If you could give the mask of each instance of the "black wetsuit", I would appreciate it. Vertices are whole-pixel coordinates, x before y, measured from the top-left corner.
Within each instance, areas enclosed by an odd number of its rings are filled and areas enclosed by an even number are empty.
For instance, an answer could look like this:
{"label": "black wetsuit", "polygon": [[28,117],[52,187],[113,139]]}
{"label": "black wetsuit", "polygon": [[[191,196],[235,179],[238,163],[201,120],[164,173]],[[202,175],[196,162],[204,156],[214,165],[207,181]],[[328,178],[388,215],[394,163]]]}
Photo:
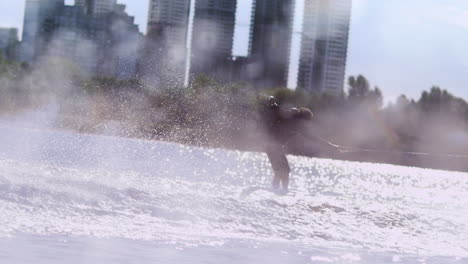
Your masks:
{"label": "black wetsuit", "polygon": [[284,189],[288,190],[289,181],[290,167],[285,153],[292,151],[297,154],[312,156],[319,156],[324,153],[327,156],[333,155],[339,152],[339,146],[331,143],[315,134],[313,126],[310,121],[314,115],[309,109],[305,108],[298,109],[294,108],[286,110],[280,109],[274,98],[270,98],[269,102],[261,109],[261,115],[266,131],[266,141],[264,147],[266,153],[272,166],[274,173],[273,187],[278,189],[280,182]]}
{"label": "black wetsuit", "polygon": [[274,174],[273,187],[278,189],[280,182],[285,190],[288,190],[289,181],[290,167],[286,155],[289,141],[299,133],[302,128],[304,121],[299,118],[291,111],[283,111],[276,105],[264,109],[263,116],[265,122],[267,134],[267,140],[265,146],[265,151],[273,168]]}

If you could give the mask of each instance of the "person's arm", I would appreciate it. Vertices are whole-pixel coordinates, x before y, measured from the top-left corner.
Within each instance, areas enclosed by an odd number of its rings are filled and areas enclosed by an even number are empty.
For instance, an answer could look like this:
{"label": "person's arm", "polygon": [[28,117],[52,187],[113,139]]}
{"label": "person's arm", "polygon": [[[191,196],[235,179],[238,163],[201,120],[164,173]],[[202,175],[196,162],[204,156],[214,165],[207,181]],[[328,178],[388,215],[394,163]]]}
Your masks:
{"label": "person's arm", "polygon": [[341,146],[337,144],[335,144],[326,139],[325,139],[320,136],[316,134],[311,133],[314,129],[310,126],[305,126],[297,133],[301,135],[306,141],[310,141],[317,145],[318,149],[319,152],[323,152],[331,154],[336,154],[345,152],[345,149]]}
{"label": "person's arm", "polygon": [[315,135],[308,135],[308,137],[307,138],[316,142],[319,143],[320,147],[323,149],[321,150],[325,150],[330,153],[341,153],[344,151],[341,146],[340,146],[329,141],[319,136]]}

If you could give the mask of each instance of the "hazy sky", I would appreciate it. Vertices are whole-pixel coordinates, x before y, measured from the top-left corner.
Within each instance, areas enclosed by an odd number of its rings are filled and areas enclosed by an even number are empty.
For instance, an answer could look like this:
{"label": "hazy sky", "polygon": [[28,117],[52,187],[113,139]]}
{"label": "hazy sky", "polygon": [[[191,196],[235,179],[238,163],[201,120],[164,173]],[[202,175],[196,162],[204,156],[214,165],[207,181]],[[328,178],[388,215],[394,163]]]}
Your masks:
{"label": "hazy sky", "polygon": [[[428,89],[433,85],[438,85],[461,97],[468,98],[468,0],[353,0],[353,8],[348,57],[347,75],[364,74],[370,80],[373,85],[378,85],[383,91],[387,99],[392,99],[403,93],[413,98],[418,98],[422,90]],[[24,5],[25,0],[0,0],[0,26],[21,28],[23,19]],[[117,0],[128,5],[127,11],[135,16],[142,32],[146,31],[148,0]],[[252,0],[240,0],[247,3]],[[74,2],[70,0],[66,3]]]}

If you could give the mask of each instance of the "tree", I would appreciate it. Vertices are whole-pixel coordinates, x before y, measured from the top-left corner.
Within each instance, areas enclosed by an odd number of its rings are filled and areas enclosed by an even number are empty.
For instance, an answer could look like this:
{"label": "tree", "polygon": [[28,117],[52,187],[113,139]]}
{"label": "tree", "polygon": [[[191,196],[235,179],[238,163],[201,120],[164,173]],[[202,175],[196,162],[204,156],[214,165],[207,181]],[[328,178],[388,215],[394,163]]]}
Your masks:
{"label": "tree", "polygon": [[351,76],[348,80],[349,89],[348,93],[348,97],[349,101],[355,104],[366,104],[373,107],[378,108],[382,107],[383,101],[383,96],[380,88],[376,86],[372,91],[371,86],[368,80],[362,75],[358,75],[357,77]]}
{"label": "tree", "polygon": [[370,90],[370,85],[368,81],[364,76],[360,75],[359,74],[357,78],[353,76],[349,77],[348,81],[349,89],[349,98],[353,100],[353,99],[357,99],[360,100],[368,95],[368,94]]}
{"label": "tree", "polygon": [[377,86],[373,89],[375,90],[370,91],[368,97],[367,95],[367,100],[369,104],[377,108],[381,108],[383,104],[383,96],[381,90]]}
{"label": "tree", "polygon": [[396,107],[400,109],[403,109],[407,107],[410,103],[410,102],[406,96],[405,95],[401,95],[397,98],[396,103]]}

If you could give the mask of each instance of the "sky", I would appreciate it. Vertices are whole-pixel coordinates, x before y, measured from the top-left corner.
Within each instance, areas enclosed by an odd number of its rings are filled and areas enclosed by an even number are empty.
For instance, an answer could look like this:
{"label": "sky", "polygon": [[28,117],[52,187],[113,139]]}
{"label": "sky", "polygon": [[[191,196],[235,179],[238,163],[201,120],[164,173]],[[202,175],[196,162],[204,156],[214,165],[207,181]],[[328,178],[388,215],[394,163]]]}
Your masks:
{"label": "sky", "polygon": [[[401,94],[405,94],[411,98],[418,99],[423,90],[428,90],[432,85],[437,85],[460,97],[468,99],[468,22],[468,1],[464,0],[360,0],[353,0],[353,5],[347,63],[347,76],[361,74],[367,77],[373,85],[379,86],[387,100],[393,100]],[[25,0],[0,0],[0,27],[22,27]],[[141,32],[146,32],[147,13],[149,0],[118,0],[118,2],[126,4],[128,13],[134,16]],[[240,11],[248,7],[251,0],[239,0]],[[243,25],[249,22],[243,17],[238,24]],[[67,4],[72,4],[74,0],[67,0]],[[246,49],[238,45],[240,50]]]}

